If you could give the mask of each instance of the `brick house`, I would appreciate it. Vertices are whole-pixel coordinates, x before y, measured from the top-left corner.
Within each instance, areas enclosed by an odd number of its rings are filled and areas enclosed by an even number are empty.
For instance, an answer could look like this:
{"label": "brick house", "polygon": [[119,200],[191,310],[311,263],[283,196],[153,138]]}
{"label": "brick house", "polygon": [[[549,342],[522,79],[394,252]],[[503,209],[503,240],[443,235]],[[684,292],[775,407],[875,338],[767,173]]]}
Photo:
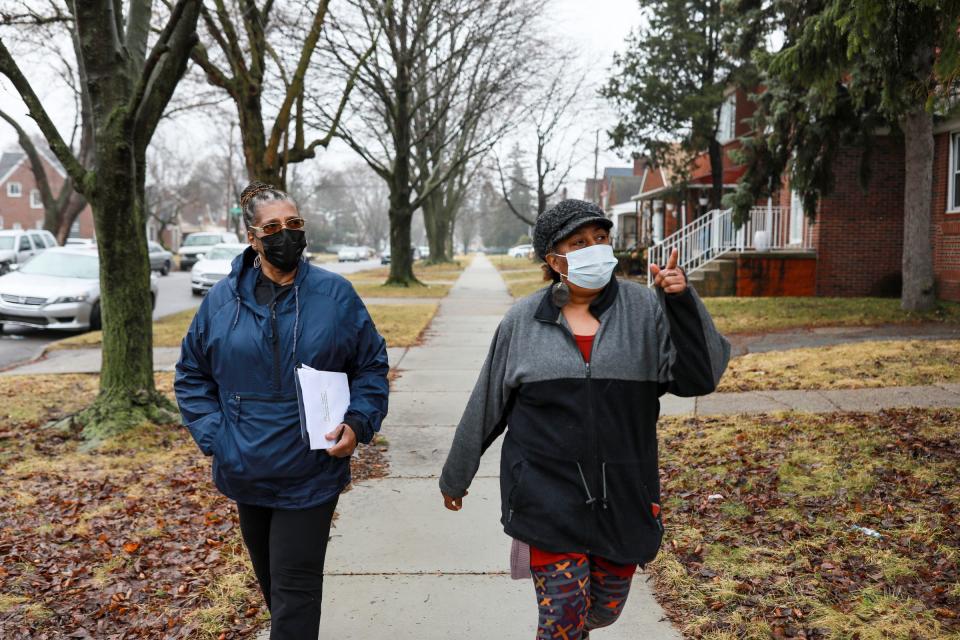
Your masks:
{"label": "brick house", "polygon": [[[44,211],[39,190],[27,156],[23,151],[18,150],[0,153],[0,229],[43,229]],[[57,195],[67,176],[60,164],[39,149],[53,193]],[[94,229],[92,213],[89,204],[76,220],[70,232],[70,237],[83,237],[90,238],[94,236]]]}
{"label": "brick house", "polygon": [[[702,189],[711,186],[708,154],[701,154],[692,162],[690,181],[679,189],[667,170],[650,165],[635,199],[642,241],[653,246],[649,256],[657,262],[673,246],[682,246],[682,257],[696,281],[711,280],[724,286],[703,282],[703,288],[721,295],[899,296],[901,285],[901,269],[903,245],[904,149],[900,136],[888,134],[875,137],[871,166],[871,180],[864,191],[857,180],[862,149],[845,148],[833,164],[836,177],[834,192],[819,201],[814,224],[804,218],[799,200],[786,183],[768,199],[756,203],[749,224],[736,230],[723,211],[706,211]],[[932,191],[931,233],[938,298],[960,302],[960,116],[935,121],[935,152]],[[721,113],[724,189],[732,189],[746,169],[735,162],[730,153],[740,147],[739,138],[751,133],[747,121],[755,107],[743,90],[730,91]]]}

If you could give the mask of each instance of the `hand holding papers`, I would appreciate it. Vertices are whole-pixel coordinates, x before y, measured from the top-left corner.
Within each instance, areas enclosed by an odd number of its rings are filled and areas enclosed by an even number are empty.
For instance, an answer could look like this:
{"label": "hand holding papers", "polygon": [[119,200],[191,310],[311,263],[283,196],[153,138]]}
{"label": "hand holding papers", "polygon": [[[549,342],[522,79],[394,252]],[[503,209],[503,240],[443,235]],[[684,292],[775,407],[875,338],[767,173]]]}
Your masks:
{"label": "hand holding papers", "polygon": [[334,445],[335,441],[327,440],[325,436],[341,424],[350,402],[350,394],[347,376],[344,372],[319,371],[305,365],[299,365],[296,369],[296,385],[300,412],[301,436],[311,449],[327,449]]}

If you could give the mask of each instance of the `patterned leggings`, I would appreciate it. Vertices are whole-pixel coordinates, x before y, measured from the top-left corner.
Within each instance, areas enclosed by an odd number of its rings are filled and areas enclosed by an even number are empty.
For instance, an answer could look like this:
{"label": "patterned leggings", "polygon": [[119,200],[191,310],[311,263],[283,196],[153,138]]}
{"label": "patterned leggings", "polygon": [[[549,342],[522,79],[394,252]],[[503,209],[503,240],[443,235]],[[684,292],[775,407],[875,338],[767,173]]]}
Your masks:
{"label": "patterned leggings", "polygon": [[536,640],[586,640],[591,630],[608,626],[614,623],[621,613],[629,592],[636,565],[619,565],[598,557],[579,554],[566,554],[562,559],[539,565],[536,551],[532,550],[531,571],[538,601],[539,619]]}

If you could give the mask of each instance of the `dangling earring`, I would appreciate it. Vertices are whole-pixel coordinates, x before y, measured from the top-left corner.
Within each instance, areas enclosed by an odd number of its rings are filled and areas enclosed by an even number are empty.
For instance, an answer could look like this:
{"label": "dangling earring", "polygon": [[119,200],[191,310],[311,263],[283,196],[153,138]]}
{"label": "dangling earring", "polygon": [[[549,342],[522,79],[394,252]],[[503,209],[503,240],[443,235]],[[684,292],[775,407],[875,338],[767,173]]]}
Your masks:
{"label": "dangling earring", "polygon": [[551,288],[551,300],[554,305],[561,308],[570,302],[570,291],[568,285],[563,281],[562,276],[560,281],[554,284]]}
{"label": "dangling earring", "polygon": [[256,269],[260,269],[262,264],[261,257],[258,253],[253,262],[253,267]]}

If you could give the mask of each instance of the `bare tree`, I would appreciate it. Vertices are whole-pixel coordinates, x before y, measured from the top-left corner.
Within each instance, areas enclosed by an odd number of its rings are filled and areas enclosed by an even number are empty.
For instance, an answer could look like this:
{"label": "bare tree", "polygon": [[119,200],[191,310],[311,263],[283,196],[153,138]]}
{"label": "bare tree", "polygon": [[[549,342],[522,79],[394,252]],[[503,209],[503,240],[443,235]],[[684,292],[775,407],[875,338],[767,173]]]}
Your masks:
{"label": "bare tree", "polygon": [[[92,149],[93,135],[89,96],[81,71],[52,44],[67,32],[76,58],[79,44],[73,22],[66,18],[60,7],[53,5],[46,22],[38,12],[25,5],[21,14],[6,14],[3,24],[21,24],[21,28],[41,26],[37,33],[33,33],[29,45],[44,50],[57,66],[57,74],[70,89],[75,99],[74,120],[68,144],[84,167],[89,167],[92,160]],[[37,185],[44,211],[44,228],[54,234],[59,243],[63,244],[69,235],[70,229],[87,204],[83,195],[75,189],[72,176],[67,175],[55,194],[47,168],[43,144],[39,147],[20,123],[13,115],[1,110],[0,115],[17,133],[18,141],[26,156]]]}
{"label": "bare tree", "polygon": [[[484,119],[497,101],[491,96],[514,85],[495,87],[497,56],[511,58],[516,52],[496,48],[502,39],[493,26],[499,21],[504,33],[514,33],[516,16],[524,13],[529,3],[509,2],[476,3],[469,0],[350,0],[344,12],[336,17],[336,29],[328,32],[326,50],[344,75],[355,72],[356,86],[350,100],[354,108],[337,133],[389,186],[390,200],[391,268],[387,283],[403,286],[418,284],[412,270],[411,223],[414,214],[436,191],[450,181],[456,181],[470,161],[488,150],[490,142],[479,134]],[[435,237],[448,237],[449,231],[431,232]],[[337,114],[325,111],[326,121],[335,120]]]}
{"label": "bare tree", "polygon": [[[593,98],[594,93],[587,85],[587,72],[572,70],[573,53],[560,55],[550,66],[554,70],[528,99],[527,115],[519,126],[520,132],[528,136],[534,150],[533,165],[536,173],[535,184],[519,181],[515,172],[506,178],[498,155],[494,157],[504,199],[511,212],[529,225],[534,225],[536,218],[548,208],[550,200],[562,189],[578,159],[586,129],[579,125],[590,106],[584,107],[585,97]],[[517,207],[510,197],[512,187],[518,187],[536,194],[536,217]],[[523,147],[514,141],[515,158]]]}
{"label": "bare tree", "polygon": [[[458,165],[423,201],[421,206],[430,250],[430,263],[448,262],[452,258],[454,225],[468,186],[480,165],[479,158],[503,138],[514,125],[524,90],[532,81],[537,68],[539,41],[532,36],[534,23],[544,6],[541,0],[528,0],[506,3],[489,3],[464,22],[459,14],[442,15],[428,30],[447,30],[446,42],[441,46],[424,52],[414,75],[415,98],[420,107],[415,114],[414,125],[417,192],[425,191],[424,178],[441,172],[449,165]],[[463,55],[449,55],[458,48],[463,50]],[[445,21],[455,21],[446,28]]]}
{"label": "bare tree", "polygon": [[[332,139],[354,83],[354,74],[347,74],[335,112],[326,133],[309,140],[304,109],[304,93],[309,79],[311,86],[323,86],[326,80],[308,75],[318,68],[311,63],[327,18],[329,0],[320,0],[276,6],[273,0],[213,0],[201,6],[201,19],[205,33],[204,41],[195,47],[192,56],[211,85],[227,92],[236,107],[246,167],[249,178],[284,187],[286,183],[286,167],[315,157],[317,147],[326,147]],[[279,78],[279,87],[272,84],[270,78]]]}
{"label": "bare tree", "polygon": [[87,168],[63,137],[4,41],[0,37],[0,73],[10,81],[76,188],[91,203],[99,243],[101,299],[95,313],[102,314],[103,338],[100,392],[94,404],[78,416],[87,437],[95,440],[134,426],[146,419],[174,419],[171,403],[155,389],[153,377],[150,272],[146,241],[144,209],[146,150],[160,118],[186,68],[189,53],[195,43],[199,0],[179,0],[171,7],[150,47],[151,22],[154,8],[151,0],[131,0],[125,5],[118,0],[92,0],[70,4],[68,13],[77,33],[77,68],[84,70],[82,80],[89,96],[94,137],[91,167]]}

